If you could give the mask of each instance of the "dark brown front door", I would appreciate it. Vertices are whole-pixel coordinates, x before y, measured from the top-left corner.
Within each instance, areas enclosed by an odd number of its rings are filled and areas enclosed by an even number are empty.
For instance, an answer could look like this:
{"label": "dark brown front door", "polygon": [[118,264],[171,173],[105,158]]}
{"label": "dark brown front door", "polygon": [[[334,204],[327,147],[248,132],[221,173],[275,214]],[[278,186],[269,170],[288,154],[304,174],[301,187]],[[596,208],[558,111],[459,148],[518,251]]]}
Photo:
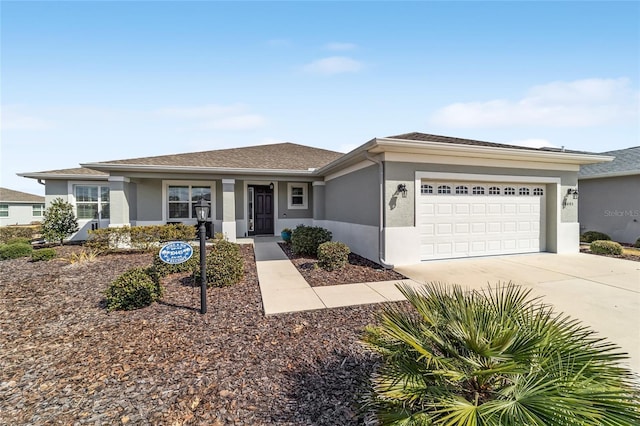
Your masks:
{"label": "dark brown front door", "polygon": [[266,234],[273,235],[274,231],[274,216],[273,212],[274,208],[273,199],[273,189],[270,189],[269,186],[255,186],[254,189],[255,222],[254,235],[262,235]]}

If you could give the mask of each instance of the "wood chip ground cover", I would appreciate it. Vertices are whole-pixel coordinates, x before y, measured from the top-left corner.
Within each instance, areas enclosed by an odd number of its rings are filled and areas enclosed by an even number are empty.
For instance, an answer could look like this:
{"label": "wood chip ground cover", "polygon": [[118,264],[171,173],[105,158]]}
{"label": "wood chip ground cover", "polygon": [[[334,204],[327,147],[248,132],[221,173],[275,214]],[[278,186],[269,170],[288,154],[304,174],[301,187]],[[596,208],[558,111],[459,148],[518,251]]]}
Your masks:
{"label": "wood chip ground cover", "polygon": [[343,268],[332,271],[326,271],[317,265],[318,261],[316,257],[298,255],[294,254],[290,244],[282,243],[278,243],[281,248],[312,288],[313,287],[356,283],[401,280],[407,278],[392,270],[388,270],[376,263],[353,253],[349,254],[349,263]]}
{"label": "wood chip ground cover", "polygon": [[[93,262],[71,264],[58,260],[34,263],[21,259],[0,262],[0,424],[21,425],[61,424],[272,425],[340,425],[361,424],[365,421],[357,409],[364,383],[375,366],[376,358],[362,348],[358,340],[364,326],[374,321],[374,313],[381,308],[374,305],[263,317],[252,246],[242,247],[246,264],[245,279],[235,287],[208,290],[209,313],[199,315],[199,288],[193,287],[186,275],[174,275],[164,281],[167,291],[161,302],[136,311],[106,313],[103,292],[111,281],[131,267],[150,265],[151,254],[117,254],[99,257]],[[66,254],[80,247],[62,247]]]}

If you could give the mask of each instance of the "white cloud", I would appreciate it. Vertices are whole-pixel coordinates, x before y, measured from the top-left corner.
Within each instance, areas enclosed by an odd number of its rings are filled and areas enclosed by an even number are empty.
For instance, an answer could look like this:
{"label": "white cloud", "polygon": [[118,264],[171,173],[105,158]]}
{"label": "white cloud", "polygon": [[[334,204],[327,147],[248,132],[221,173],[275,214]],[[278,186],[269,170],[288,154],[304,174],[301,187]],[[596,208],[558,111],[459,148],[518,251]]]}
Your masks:
{"label": "white cloud", "polygon": [[29,113],[25,112],[23,107],[16,105],[3,105],[0,109],[0,129],[5,130],[41,130],[50,129],[54,124],[50,121],[36,117]]}
{"label": "white cloud", "polygon": [[325,45],[325,49],[336,51],[341,51],[352,50],[358,47],[356,46],[358,45],[351,43],[333,42]]}
{"label": "white cloud", "polygon": [[455,127],[492,127],[525,126],[582,127],[637,120],[638,112],[638,94],[631,89],[628,78],[612,79],[598,79],[594,78],[567,82],[559,81],[533,87],[528,90],[524,97],[518,100],[499,99],[484,101],[452,104],[439,109],[431,118],[431,123]]}
{"label": "white cloud", "polygon": [[156,111],[157,114],[167,117],[197,121],[200,127],[206,129],[229,130],[239,130],[254,129],[263,126],[268,121],[264,117],[258,114],[248,112],[248,107],[242,104],[222,105],[208,104],[208,105],[193,107],[177,107],[163,108]]}
{"label": "white cloud", "polygon": [[304,70],[310,73],[328,75],[344,73],[354,73],[360,71],[363,67],[362,63],[351,58],[340,56],[333,56],[314,61],[304,66]]}
{"label": "white cloud", "polygon": [[532,139],[516,140],[508,142],[508,144],[526,147],[533,148],[560,148],[545,139],[536,139],[534,138]]}

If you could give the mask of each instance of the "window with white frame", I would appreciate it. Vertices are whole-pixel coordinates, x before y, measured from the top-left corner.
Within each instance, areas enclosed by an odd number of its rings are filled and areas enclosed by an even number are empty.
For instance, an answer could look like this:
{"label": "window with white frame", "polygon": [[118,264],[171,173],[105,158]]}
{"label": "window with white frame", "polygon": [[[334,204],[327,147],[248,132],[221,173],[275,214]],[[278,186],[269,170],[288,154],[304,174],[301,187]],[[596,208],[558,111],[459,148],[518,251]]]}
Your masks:
{"label": "window with white frame", "polygon": [[544,195],[544,189],[542,188],[535,188],[533,191],[533,195],[536,196],[540,196]]}
{"label": "window with white frame", "polygon": [[433,186],[428,184],[422,184],[421,187],[421,194],[433,194]]}
{"label": "window with white frame", "polygon": [[523,196],[527,196],[530,195],[530,190],[531,189],[522,187],[520,188],[519,189],[519,195]]}
{"label": "window with white frame", "polygon": [[288,209],[308,209],[308,183],[288,183]]}
{"label": "window with white frame", "polygon": [[438,194],[451,194],[451,187],[447,185],[442,185],[438,186]]}
{"label": "window with white frame", "polygon": [[0,204],[0,217],[9,217],[9,205],[7,204]]}
{"label": "window with white frame", "polygon": [[456,186],[455,190],[456,194],[468,194],[468,187],[466,186]]}
{"label": "window with white frame", "polygon": [[78,219],[110,219],[110,195],[108,186],[79,184],[74,186],[74,192],[76,211]]}
{"label": "window with white frame", "polygon": [[44,205],[42,204],[35,204],[33,205],[32,206],[32,216],[35,217],[42,217],[43,215],[44,209]]}
{"label": "window with white frame", "polygon": [[495,186],[493,186],[489,188],[489,195],[500,195],[501,191],[499,187]]}
{"label": "window with white frame", "polygon": [[485,188],[481,186],[474,186],[472,189],[473,196],[474,195],[484,195],[485,193]]}
{"label": "window with white frame", "polygon": [[168,184],[166,188],[167,194],[167,219],[171,220],[176,219],[196,219],[195,206],[200,199],[206,200],[210,204],[209,219],[212,215],[211,201],[213,191],[211,185],[199,184],[193,184],[185,183],[183,184]]}
{"label": "window with white frame", "polygon": [[511,187],[508,187],[504,188],[504,195],[515,195],[516,193],[516,192],[515,188]]}

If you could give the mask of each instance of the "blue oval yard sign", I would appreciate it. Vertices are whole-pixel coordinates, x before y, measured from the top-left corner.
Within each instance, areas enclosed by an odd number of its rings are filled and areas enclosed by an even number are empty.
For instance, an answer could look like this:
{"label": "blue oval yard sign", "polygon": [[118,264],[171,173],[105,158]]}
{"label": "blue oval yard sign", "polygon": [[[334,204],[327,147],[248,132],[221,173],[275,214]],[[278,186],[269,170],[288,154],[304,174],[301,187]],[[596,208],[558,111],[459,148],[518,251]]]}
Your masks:
{"label": "blue oval yard sign", "polygon": [[193,253],[193,248],[190,244],[180,241],[176,241],[174,242],[170,242],[166,244],[160,249],[159,256],[162,261],[169,264],[179,264],[184,262],[188,260],[192,257]]}

